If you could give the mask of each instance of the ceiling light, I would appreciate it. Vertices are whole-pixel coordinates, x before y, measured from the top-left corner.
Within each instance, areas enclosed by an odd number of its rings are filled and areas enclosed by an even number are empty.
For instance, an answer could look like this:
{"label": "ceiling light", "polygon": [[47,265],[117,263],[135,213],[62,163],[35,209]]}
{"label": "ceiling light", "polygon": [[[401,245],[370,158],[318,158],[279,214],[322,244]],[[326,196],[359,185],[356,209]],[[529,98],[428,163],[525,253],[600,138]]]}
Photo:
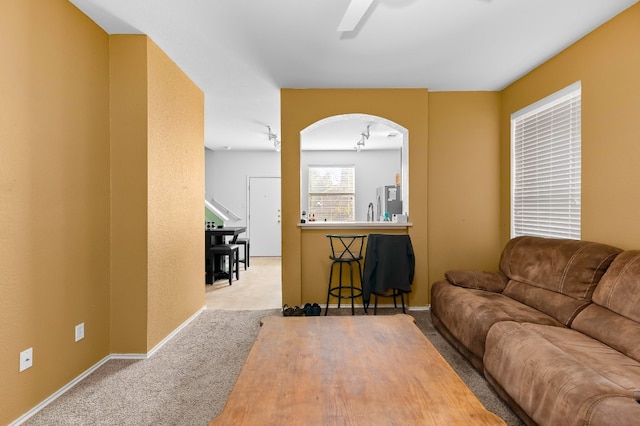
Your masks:
{"label": "ceiling light", "polygon": [[277,138],[277,134],[272,133],[270,126],[266,126],[268,127],[268,137],[269,141],[273,140],[274,147],[276,151],[276,152],[280,152],[281,148],[281,143]]}
{"label": "ceiling light", "polygon": [[365,132],[361,132],[361,137],[354,147],[354,149],[358,152],[362,151],[361,150],[365,145],[365,140],[368,140],[370,136],[370,125],[367,125],[366,134]]}

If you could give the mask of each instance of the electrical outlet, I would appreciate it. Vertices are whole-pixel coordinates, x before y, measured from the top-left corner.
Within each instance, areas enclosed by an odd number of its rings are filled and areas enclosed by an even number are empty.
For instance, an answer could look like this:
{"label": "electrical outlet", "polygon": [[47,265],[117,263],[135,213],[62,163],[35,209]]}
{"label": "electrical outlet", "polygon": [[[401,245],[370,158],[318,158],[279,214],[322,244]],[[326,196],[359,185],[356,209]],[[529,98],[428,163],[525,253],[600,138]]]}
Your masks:
{"label": "electrical outlet", "polygon": [[33,361],[33,348],[28,348],[20,353],[20,367],[19,371],[22,372],[27,369],[31,367],[32,367]]}
{"label": "electrical outlet", "polygon": [[84,338],[84,323],[81,323],[75,326],[75,341],[77,342],[82,339]]}

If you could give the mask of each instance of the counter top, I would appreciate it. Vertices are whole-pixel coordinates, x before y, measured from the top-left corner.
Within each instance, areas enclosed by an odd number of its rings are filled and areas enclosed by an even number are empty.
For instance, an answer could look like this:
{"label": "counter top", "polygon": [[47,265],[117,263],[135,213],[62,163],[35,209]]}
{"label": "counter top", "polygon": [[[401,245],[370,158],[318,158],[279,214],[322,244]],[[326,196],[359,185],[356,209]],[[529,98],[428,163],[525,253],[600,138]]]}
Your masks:
{"label": "counter top", "polygon": [[298,223],[298,227],[305,229],[352,229],[365,228],[388,229],[401,229],[411,227],[413,223],[409,222],[402,223],[386,222],[360,221],[348,222],[329,222],[320,221],[316,222]]}

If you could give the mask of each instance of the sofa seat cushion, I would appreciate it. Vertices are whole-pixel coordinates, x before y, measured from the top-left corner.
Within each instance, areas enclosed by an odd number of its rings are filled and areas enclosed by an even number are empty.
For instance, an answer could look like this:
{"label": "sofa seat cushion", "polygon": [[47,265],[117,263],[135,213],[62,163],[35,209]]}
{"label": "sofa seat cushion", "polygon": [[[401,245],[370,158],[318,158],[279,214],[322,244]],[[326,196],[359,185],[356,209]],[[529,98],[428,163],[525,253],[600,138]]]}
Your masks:
{"label": "sofa seat cushion", "polygon": [[446,281],[440,281],[433,284],[432,289],[432,302],[431,309],[452,336],[456,338],[463,346],[480,359],[482,359],[485,349],[485,338],[492,325],[501,321],[507,321],[530,322],[562,327],[560,323],[550,316],[501,294],[487,291],[464,288],[453,285]]}
{"label": "sofa seat cushion", "polygon": [[640,418],[640,404],[636,399],[627,397],[610,396],[602,398],[592,405],[589,415],[587,425],[605,425],[628,426],[637,426]]}
{"label": "sofa seat cushion", "polygon": [[[640,395],[640,363],[604,344],[572,329],[534,324],[510,322],[502,322],[494,325],[488,332],[484,360],[485,375],[489,376],[539,425],[576,425],[595,424],[590,422],[596,412],[601,416],[610,411],[609,404],[619,405],[620,410],[609,414],[624,419],[630,415],[637,418],[640,413],[640,403],[636,405],[604,400],[613,397],[618,397],[625,401],[636,400]],[[605,424],[626,424],[613,421]]]}

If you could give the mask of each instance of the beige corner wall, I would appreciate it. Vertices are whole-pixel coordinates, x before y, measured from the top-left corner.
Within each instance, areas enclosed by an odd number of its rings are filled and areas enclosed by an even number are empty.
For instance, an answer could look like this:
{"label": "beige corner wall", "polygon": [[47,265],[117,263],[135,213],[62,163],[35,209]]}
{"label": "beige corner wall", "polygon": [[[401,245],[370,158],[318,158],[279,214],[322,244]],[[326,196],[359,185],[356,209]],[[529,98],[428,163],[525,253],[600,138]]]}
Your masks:
{"label": "beige corner wall", "polygon": [[[3,2],[0,17],[0,176],[0,272],[0,424],[8,424],[109,354],[109,165],[109,41],[107,35],[69,2],[62,0],[22,0]],[[33,347],[33,367],[19,374],[19,352]],[[74,327],[82,321],[85,325],[85,339],[75,343]]]}
{"label": "beige corner wall", "polygon": [[115,353],[146,353],[204,305],[203,209],[204,185],[204,95],[153,41],[143,35],[115,35],[111,38],[112,166],[112,258],[111,351]]}
{"label": "beige corner wall", "polygon": [[204,180],[204,94],[153,41],[148,39],[148,149],[148,323],[147,350],[151,349],[205,304],[204,268]]}
{"label": "beige corner wall", "polygon": [[497,270],[499,255],[502,248],[499,236],[500,201],[499,122],[501,103],[500,92],[429,92],[429,159],[428,166],[429,222],[429,284],[441,279],[448,269],[462,269]]}
{"label": "beige corner wall", "polygon": [[147,37],[142,35],[110,35],[111,123],[111,162],[112,166],[111,185],[111,336],[111,353],[147,353],[148,265],[148,193],[148,182],[147,147],[148,134],[147,117],[148,113],[147,50]]}
{"label": "beige corner wall", "polygon": [[[0,424],[9,424],[112,353],[146,353],[204,305],[202,236],[204,182],[203,93],[145,36],[109,36],[67,0],[23,0],[5,3],[0,16],[1,61],[0,95],[0,268],[2,276],[0,310]],[[19,374],[19,352],[32,346],[34,366]],[[74,342],[74,326],[85,323],[85,339]]]}
{"label": "beige corner wall", "polygon": [[[407,230],[411,237],[416,257],[416,271],[410,303],[413,307],[426,306],[428,302],[427,188],[428,118],[428,106],[429,92],[425,89],[281,89],[281,117],[282,149],[281,153],[282,191],[282,242],[283,302],[292,305],[308,302],[325,302],[328,271],[325,249],[329,247],[326,238],[314,231],[302,231],[298,225],[300,218],[300,131],[316,121],[335,115],[354,113],[370,114],[388,119],[401,125],[409,130],[409,164],[410,220],[414,225]],[[326,275],[314,273],[321,264],[326,264]]]}
{"label": "beige corner wall", "polygon": [[510,163],[509,150],[510,114],[579,80],[582,82],[582,239],[606,243],[625,248],[640,248],[640,192],[637,187],[640,180],[640,132],[638,125],[640,118],[640,15],[640,4],[636,4],[600,27],[503,91],[503,109],[501,117],[501,188],[502,212],[501,240],[506,243],[510,235],[509,182]]}

